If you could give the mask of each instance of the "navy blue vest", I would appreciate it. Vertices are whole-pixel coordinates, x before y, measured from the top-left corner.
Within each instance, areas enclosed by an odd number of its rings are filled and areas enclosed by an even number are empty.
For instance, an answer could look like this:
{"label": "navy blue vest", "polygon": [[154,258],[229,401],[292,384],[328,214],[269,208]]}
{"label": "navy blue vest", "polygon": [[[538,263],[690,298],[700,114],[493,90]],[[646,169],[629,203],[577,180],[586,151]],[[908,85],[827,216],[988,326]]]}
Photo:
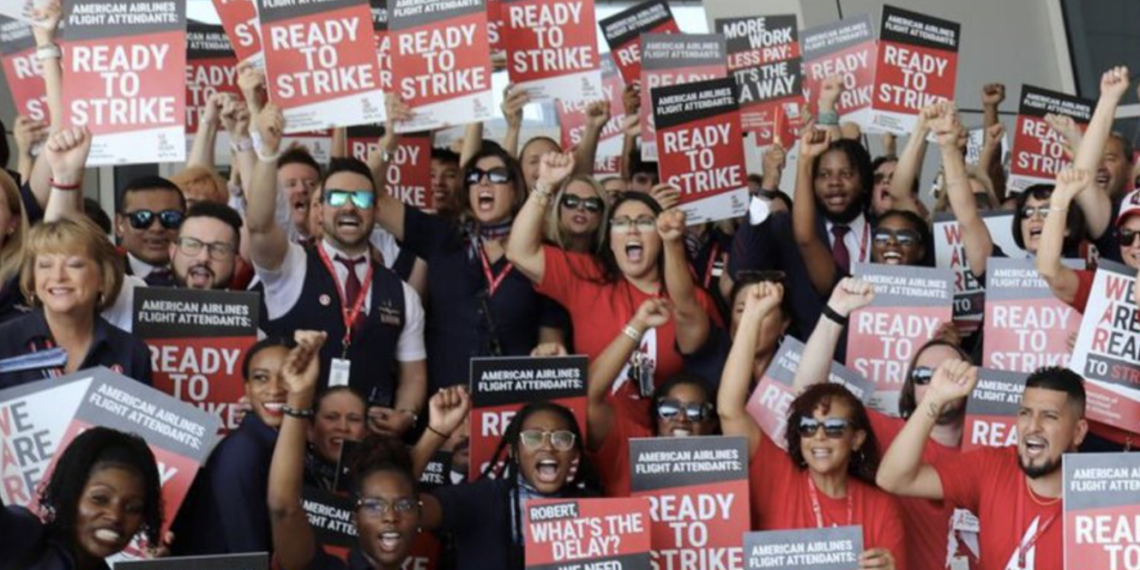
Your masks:
{"label": "navy blue vest", "polygon": [[[391,271],[372,261],[374,270],[369,311],[361,328],[353,336],[346,356],[351,362],[350,385],[368,398],[370,404],[393,406],[397,380],[396,348],[406,320],[406,304],[402,281]],[[267,334],[292,337],[294,330],[323,330],[329,335],[321,353],[321,389],[328,387],[330,360],[342,357],[345,328],[341,302],[334,277],[330,275],[314,248],[307,248],[307,266],[306,279],[300,297],[292,309],[279,318],[267,321],[264,328]]]}

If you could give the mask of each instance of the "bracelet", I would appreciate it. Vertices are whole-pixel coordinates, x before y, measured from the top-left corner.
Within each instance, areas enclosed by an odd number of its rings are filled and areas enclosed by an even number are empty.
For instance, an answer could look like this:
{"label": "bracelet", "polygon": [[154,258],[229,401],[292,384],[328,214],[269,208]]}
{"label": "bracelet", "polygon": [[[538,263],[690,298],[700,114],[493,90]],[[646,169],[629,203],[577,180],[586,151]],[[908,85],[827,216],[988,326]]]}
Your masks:
{"label": "bracelet", "polygon": [[538,197],[548,201],[551,196],[551,194],[549,190],[543,182],[537,181],[533,189],[532,193]]}
{"label": "bracelet", "polygon": [[763,198],[770,200],[776,199],[776,198],[781,192],[777,189],[775,190],[762,188],[757,191],[757,195]]}
{"label": "bracelet", "polygon": [[1062,208],[1053,208],[1051,207],[1046,210],[1049,213],[1057,212],[1058,213],[1066,213],[1070,210],[1069,209],[1068,207]]}
{"label": "bracelet", "polygon": [[428,425],[426,429],[437,435],[445,440],[449,439],[450,435],[441,432],[432,427],[433,426]]}
{"label": "bracelet", "polygon": [[622,329],[622,333],[631,339],[635,342],[639,342],[644,334],[631,325],[627,325]]}
{"label": "bracelet", "polygon": [[67,184],[63,184],[57,183],[54,179],[50,179],[50,184],[51,188],[60,190],[69,191],[77,190],[82,187],[82,183]]}
{"label": "bracelet", "polygon": [[834,310],[830,305],[825,303],[822,308],[822,315],[828,318],[828,319],[841,326],[845,326],[848,324],[849,318],[841,315]]}
{"label": "bracelet", "polygon": [[260,161],[265,162],[272,163],[277,162],[284,152],[285,151],[279,151],[276,153],[271,155],[267,155],[263,154],[262,150],[258,149],[255,153]]}
{"label": "bracelet", "polygon": [[36,58],[40,61],[44,61],[54,59],[60,59],[62,56],[62,52],[60,48],[57,44],[52,43],[36,47]]}
{"label": "bracelet", "polygon": [[293,408],[285,404],[282,408],[283,414],[287,416],[302,419],[310,419],[315,417],[315,412],[312,408],[302,409]]}
{"label": "bracelet", "polygon": [[827,111],[819,110],[816,123],[822,126],[838,126],[840,116],[838,112],[834,110]]}
{"label": "bracelet", "polygon": [[414,424],[418,422],[419,417],[417,413],[410,409],[397,409],[396,411],[406,414],[411,416]]}

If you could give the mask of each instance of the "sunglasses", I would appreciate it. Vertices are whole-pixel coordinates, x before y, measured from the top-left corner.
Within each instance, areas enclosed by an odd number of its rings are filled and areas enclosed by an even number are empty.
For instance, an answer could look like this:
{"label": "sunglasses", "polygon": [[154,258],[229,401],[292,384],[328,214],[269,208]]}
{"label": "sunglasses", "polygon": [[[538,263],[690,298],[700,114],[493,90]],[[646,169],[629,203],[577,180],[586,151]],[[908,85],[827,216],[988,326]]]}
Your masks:
{"label": "sunglasses", "polygon": [[371,191],[360,190],[354,191],[334,189],[325,190],[325,203],[330,206],[335,207],[340,207],[346,204],[350,198],[354,206],[359,209],[369,209],[373,206],[375,198],[375,194]]}
{"label": "sunglasses", "polygon": [[914,367],[910,374],[910,377],[914,385],[923,386],[928,385],[931,381],[935,372],[932,368],[924,366]]}
{"label": "sunglasses", "polygon": [[885,245],[893,241],[897,243],[901,246],[906,246],[915,245],[921,242],[921,236],[915,230],[894,230],[883,228],[879,228],[874,231],[872,238],[875,243],[879,245]]}
{"label": "sunglasses", "polygon": [[358,500],[356,504],[356,508],[362,511],[363,514],[370,517],[381,517],[388,513],[390,510],[398,514],[404,514],[409,513],[421,506],[421,503],[413,498],[407,497],[396,499],[390,502],[384,499],[369,497],[363,497]]}
{"label": "sunglasses", "polygon": [[1026,206],[1021,209],[1021,217],[1024,219],[1029,219],[1039,217],[1043,219],[1047,217],[1050,209],[1049,206]]}
{"label": "sunglasses", "polygon": [[1137,236],[1140,236],[1140,231],[1120,230],[1117,236],[1119,246],[1124,247],[1129,247],[1133,245]]}
{"label": "sunglasses", "polygon": [[634,220],[627,217],[615,218],[610,221],[610,231],[617,232],[628,231],[636,227],[639,231],[646,232],[652,232],[656,230],[656,218],[645,216]]}
{"label": "sunglasses", "polygon": [[666,420],[672,420],[682,413],[692,422],[702,422],[710,417],[713,409],[712,403],[706,402],[701,403],[695,402],[682,402],[676,399],[670,398],[666,398],[658,401],[657,411],[660,418]]}
{"label": "sunglasses", "polygon": [[512,175],[508,169],[499,167],[490,169],[486,171],[475,167],[468,169],[465,178],[466,183],[470,185],[474,185],[478,184],[486,177],[490,184],[508,184],[512,179]]}
{"label": "sunglasses", "polygon": [[576,436],[573,432],[567,430],[547,431],[534,429],[520,432],[520,440],[524,447],[531,450],[536,450],[543,446],[546,441],[549,440],[553,448],[559,451],[568,451],[574,448]]}
{"label": "sunglasses", "polygon": [[156,218],[164,229],[175,229],[179,228],[184,218],[184,212],[171,209],[158,212],[147,210],[139,210],[127,213],[128,220],[132,228],[139,230],[144,230],[150,228]]}
{"label": "sunglasses", "polygon": [[847,432],[851,425],[850,421],[844,418],[830,418],[821,422],[813,418],[801,417],[798,429],[801,438],[805,439],[814,437],[822,427],[827,438],[832,439],[838,439],[843,437]]}
{"label": "sunglasses", "polygon": [[604,203],[601,198],[595,197],[584,198],[580,196],[572,194],[563,194],[561,201],[562,207],[573,210],[582,208],[591,213],[600,213],[603,209]]}

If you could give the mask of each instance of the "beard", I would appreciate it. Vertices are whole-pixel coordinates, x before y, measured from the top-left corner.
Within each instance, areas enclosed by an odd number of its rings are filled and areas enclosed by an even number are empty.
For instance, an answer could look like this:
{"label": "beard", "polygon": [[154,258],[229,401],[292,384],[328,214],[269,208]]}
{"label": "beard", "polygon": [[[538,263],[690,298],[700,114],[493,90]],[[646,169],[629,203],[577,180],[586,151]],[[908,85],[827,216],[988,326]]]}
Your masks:
{"label": "beard", "polygon": [[828,210],[822,201],[816,198],[816,203],[817,211],[821,213],[824,218],[833,223],[840,224],[848,224],[855,220],[864,210],[866,194],[858,196],[846,209],[838,213],[834,213]]}
{"label": "beard", "polygon": [[1058,470],[1061,466],[1062,462],[1061,458],[1047,459],[1044,464],[1035,466],[1027,464],[1019,452],[1018,457],[1018,465],[1025,475],[1031,479],[1037,479],[1050,474]]}

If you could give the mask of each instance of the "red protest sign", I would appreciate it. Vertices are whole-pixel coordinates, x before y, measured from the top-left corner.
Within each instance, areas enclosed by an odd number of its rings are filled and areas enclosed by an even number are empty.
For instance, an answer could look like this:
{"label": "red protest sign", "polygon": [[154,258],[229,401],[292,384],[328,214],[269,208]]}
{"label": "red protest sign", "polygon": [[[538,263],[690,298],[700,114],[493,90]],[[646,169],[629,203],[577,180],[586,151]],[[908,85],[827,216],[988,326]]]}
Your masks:
{"label": "red protest sign", "polygon": [[804,30],[800,35],[800,43],[802,50],[804,78],[804,96],[813,112],[818,108],[818,95],[822,81],[833,74],[843,77],[844,90],[836,104],[836,110],[845,121],[853,122],[865,128],[870,125],[870,113],[875,75],[876,42],[871,15],[862,15]]}
{"label": "red protest sign", "polygon": [[885,5],[883,9],[873,92],[871,126],[885,132],[908,135],[912,132],[919,112],[925,107],[938,102],[954,99],[960,30],[959,24],[930,16]]}
{"label": "red protest sign", "polygon": [[529,402],[549,401],[565,406],[573,412],[584,434],[586,423],[586,405],[585,394],[588,365],[585,356],[561,357],[502,357],[474,358],[470,360],[471,369],[470,390],[472,405],[470,421],[469,478],[475,481],[494,460],[493,454],[503,434],[516,413]]}
{"label": "red protest sign", "polygon": [[210,97],[219,92],[231,93],[240,96],[240,89],[237,83],[237,59],[222,28],[191,20],[187,27],[186,107],[186,134],[193,134],[197,132],[199,120]]}
{"label": "red protest sign", "polygon": [[502,28],[504,24],[502,13],[502,0],[486,0],[488,39],[490,50],[493,54],[499,54],[505,51],[505,47],[502,36]]}
{"label": "red protest sign", "polygon": [[0,16],[0,58],[10,93],[18,115],[22,115],[38,121],[49,122],[49,110],[47,105],[42,67],[36,56],[35,42],[32,33],[31,25],[21,21]]}
{"label": "red protest sign", "polygon": [[968,451],[985,447],[1002,448],[1017,444],[1017,419],[1027,377],[1026,373],[979,368],[978,372],[979,378],[978,383],[966,401],[966,413],[962,443],[962,451]]}
{"label": "red protest sign", "polygon": [[[597,145],[594,169],[594,174],[619,174],[623,137],[621,126],[626,114],[623,100],[624,84],[609,54],[602,54],[602,96],[610,105],[610,118],[604,126]],[[560,129],[562,149],[572,149],[582,142],[587,122],[586,109],[590,102],[583,100],[567,100],[557,99],[556,104]]]}
{"label": "red protest sign", "polygon": [[1072,117],[1082,132],[1092,118],[1093,103],[1085,99],[1027,85],[1023,85],[1010,162],[1009,190],[1018,193],[1035,184],[1052,184],[1058,172],[1072,164],[1065,150],[1067,145],[1065,139],[1045,122],[1044,117],[1048,114],[1057,114]]}
{"label": "red protest sign", "polygon": [[425,11],[426,4],[419,0],[392,0],[388,27],[392,36],[392,63],[395,91],[411,108],[414,118],[396,124],[396,131],[401,133],[429,130],[487,120],[492,117],[491,68],[487,32],[487,15],[483,0],[457,0],[440,9]]}
{"label": "red protest sign", "polygon": [[864,263],[856,263],[852,274],[872,284],[876,293],[874,302],[852,315],[848,332],[847,365],[875,383],[876,392],[870,403],[871,407],[887,415],[899,416],[898,400],[905,378],[906,368],[918,348],[934,337],[940,326],[952,320],[953,280],[950,270],[913,266],[898,266]]}
{"label": "red protest sign", "polygon": [[555,99],[564,100],[596,100],[601,98],[601,82],[598,50],[596,42],[594,10],[594,0],[503,0],[502,14],[505,25],[501,30],[507,51],[508,70],[512,84],[528,92],[532,101]]}
{"label": "red protest sign", "polygon": [[658,152],[656,140],[652,93],[655,89],[666,86],[686,84],[727,77],[725,58],[726,48],[724,36],[717,34],[647,34],[642,37],[641,81],[640,86],[641,107],[640,120],[641,125],[642,159],[646,161],[656,161]]}
{"label": "red protest sign", "polygon": [[286,5],[268,0],[259,0],[259,15],[263,34],[269,99],[281,107],[286,119],[286,132],[291,133],[308,130],[379,122],[385,119],[383,97],[380,89],[371,12],[365,0],[333,0],[301,6]]}
{"label": "red protest sign", "polygon": [[523,510],[525,546],[525,568],[536,570],[553,570],[557,568],[619,568],[631,570],[650,570],[650,537],[648,521],[648,500],[637,498],[608,498],[604,499],[534,499],[527,502]]}
{"label": "red protest sign", "polygon": [[213,0],[213,3],[239,62],[250,64],[258,68],[264,68],[264,55],[262,51],[259,20],[257,7],[254,0]]}
{"label": "red protest sign", "polygon": [[[983,367],[1028,373],[1045,366],[1068,366],[1070,354],[1068,344],[1069,336],[1079,330],[1082,315],[1072,307],[1056,298],[1047,283],[1038,275],[1033,259],[991,258],[987,263]],[[1084,263],[1076,260],[1072,265],[1082,270]]]}
{"label": "red protest sign", "polygon": [[641,79],[642,47],[640,41],[642,34],[679,34],[680,31],[665,0],[648,0],[603,20],[599,24],[618,68],[626,84],[631,84]]}
{"label": "red protest sign", "polygon": [[382,90],[386,93],[391,92],[393,84],[391,58],[391,37],[388,32],[388,13],[386,0],[370,0],[370,8],[372,16],[374,39],[378,62],[379,83]]}
{"label": "red protest sign", "polygon": [[1124,569],[1136,566],[1140,555],[1140,458],[1131,453],[1066,453],[1063,457],[1064,550],[1064,567],[1070,569]]}
{"label": "red protest sign", "polygon": [[726,37],[729,70],[737,81],[742,127],[746,132],[756,133],[757,144],[764,147],[780,138],[777,132],[777,113],[789,106],[798,109],[802,103],[801,59],[795,14],[743,18],[722,19],[716,20],[716,30]]}
{"label": "red protest sign", "polygon": [[742,133],[739,122],[739,111],[734,97],[735,85],[730,78],[663,87],[653,89],[653,110],[659,129],[656,133],[660,155],[658,163],[661,181],[681,189],[680,208],[686,213],[686,221],[689,225],[740,216],[747,212],[748,200]]}
{"label": "red protest sign", "polygon": [[76,0],[66,4],[64,40],[62,46],[64,123],[87,127],[94,136],[87,166],[116,164],[184,161],[185,89],[183,85],[186,64],[185,1],[122,4],[109,0]]}
{"label": "red protest sign", "polygon": [[[416,135],[406,135],[399,138],[396,150],[390,155],[385,180],[385,190],[405,204],[423,210],[435,210],[430,166],[431,152],[431,136],[425,133]],[[378,139],[384,134],[381,127],[366,126],[362,127],[350,127],[347,132],[347,142],[351,156],[363,161],[378,147]]]}

